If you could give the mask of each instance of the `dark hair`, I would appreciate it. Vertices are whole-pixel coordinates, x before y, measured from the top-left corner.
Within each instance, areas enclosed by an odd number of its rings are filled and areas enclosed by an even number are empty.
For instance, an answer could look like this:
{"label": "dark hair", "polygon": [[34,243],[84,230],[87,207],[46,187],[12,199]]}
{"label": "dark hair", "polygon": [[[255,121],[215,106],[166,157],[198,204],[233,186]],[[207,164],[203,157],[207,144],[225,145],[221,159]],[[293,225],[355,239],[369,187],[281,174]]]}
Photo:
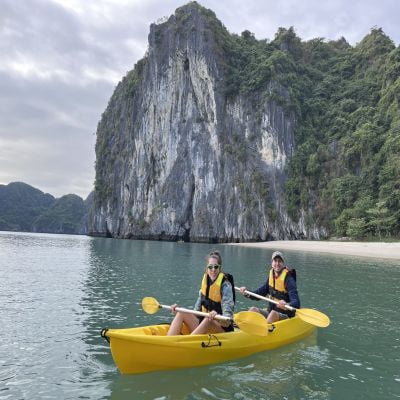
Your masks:
{"label": "dark hair", "polygon": [[213,258],[217,259],[218,263],[218,264],[222,266],[222,258],[220,252],[217,250],[212,250],[207,257],[207,261],[206,261],[208,264],[208,260],[209,258]]}

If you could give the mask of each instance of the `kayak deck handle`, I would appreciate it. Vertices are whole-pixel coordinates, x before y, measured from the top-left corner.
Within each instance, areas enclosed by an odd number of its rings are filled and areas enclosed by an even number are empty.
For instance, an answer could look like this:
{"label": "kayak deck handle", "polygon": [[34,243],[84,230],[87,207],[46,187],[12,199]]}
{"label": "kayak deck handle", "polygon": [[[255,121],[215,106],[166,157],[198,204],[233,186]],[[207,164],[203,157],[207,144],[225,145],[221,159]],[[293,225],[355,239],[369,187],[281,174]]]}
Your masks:
{"label": "kayak deck handle", "polygon": [[107,337],[107,333],[109,329],[107,328],[103,328],[101,331],[100,335],[107,340],[108,343],[110,343],[110,340],[108,336]]}
{"label": "kayak deck handle", "polygon": [[[205,342],[201,342],[201,347],[205,348],[212,347],[217,347],[222,346],[222,342],[220,341],[219,340],[215,335],[209,334],[208,337],[208,341],[206,344]],[[212,343],[212,340],[214,340],[217,342]]]}

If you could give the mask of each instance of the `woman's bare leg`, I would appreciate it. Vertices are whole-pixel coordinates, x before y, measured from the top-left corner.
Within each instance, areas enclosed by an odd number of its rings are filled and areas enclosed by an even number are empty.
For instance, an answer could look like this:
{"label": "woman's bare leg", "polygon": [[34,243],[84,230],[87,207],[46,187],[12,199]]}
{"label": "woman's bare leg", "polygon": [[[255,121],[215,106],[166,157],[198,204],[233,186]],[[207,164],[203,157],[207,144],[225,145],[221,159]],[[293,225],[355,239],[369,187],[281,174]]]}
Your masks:
{"label": "woman's bare leg", "polygon": [[191,332],[196,329],[196,328],[199,324],[199,320],[198,319],[195,315],[191,314],[178,312],[175,316],[172,322],[168,331],[167,336],[178,335],[180,334],[182,328],[183,322],[187,326],[190,332]]}
{"label": "woman's bare leg", "polygon": [[192,336],[194,334],[215,333],[219,333],[224,332],[224,330],[218,322],[214,320],[209,320],[208,318],[204,318],[200,324],[191,332]]}

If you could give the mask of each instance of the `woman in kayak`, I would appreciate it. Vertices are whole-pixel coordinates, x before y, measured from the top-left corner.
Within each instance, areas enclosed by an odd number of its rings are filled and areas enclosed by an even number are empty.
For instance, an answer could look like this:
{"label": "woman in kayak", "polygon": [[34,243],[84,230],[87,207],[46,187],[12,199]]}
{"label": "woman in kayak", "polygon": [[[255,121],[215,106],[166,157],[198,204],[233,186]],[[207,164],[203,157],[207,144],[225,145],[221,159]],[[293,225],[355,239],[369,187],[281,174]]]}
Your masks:
{"label": "woman in kayak", "polygon": [[214,317],[219,314],[233,319],[234,306],[233,289],[231,284],[222,271],[222,259],[220,253],[215,250],[210,253],[207,258],[207,262],[198,298],[195,305],[195,310],[209,313],[208,317],[198,317],[192,314],[179,312],[175,312],[176,304],[172,305],[172,310],[176,314],[171,324],[167,336],[180,334],[183,322],[192,334],[216,333],[233,331],[233,327],[232,322],[218,321]]}
{"label": "woman in kayak", "polygon": [[[282,253],[276,250],[272,255],[271,267],[265,284],[256,290],[252,290],[253,293],[266,297],[267,295],[280,303],[276,305],[269,303],[268,308],[262,309],[255,307],[249,308],[249,311],[259,312],[267,318],[267,323],[272,323],[281,320],[293,317],[296,313],[285,308],[285,303],[295,308],[300,308],[300,302],[297,289],[295,270],[289,270],[284,264],[284,258]],[[254,300],[260,300],[256,298],[245,294],[246,287],[241,287],[240,292],[246,296]]]}

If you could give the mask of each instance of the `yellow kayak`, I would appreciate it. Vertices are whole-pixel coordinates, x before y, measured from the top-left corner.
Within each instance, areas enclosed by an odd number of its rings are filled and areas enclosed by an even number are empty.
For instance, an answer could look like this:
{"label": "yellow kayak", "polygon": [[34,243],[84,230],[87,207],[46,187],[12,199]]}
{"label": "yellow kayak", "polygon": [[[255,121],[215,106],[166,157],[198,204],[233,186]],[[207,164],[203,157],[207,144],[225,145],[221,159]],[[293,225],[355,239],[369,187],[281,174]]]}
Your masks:
{"label": "yellow kayak", "polygon": [[122,374],[135,374],[161,370],[167,370],[194,367],[224,362],[230,360],[247,356],[259,352],[276,348],[298,340],[312,333],[316,327],[296,317],[270,324],[267,336],[259,336],[250,334],[237,329],[233,332],[212,334],[192,335],[185,334],[174,336],[166,336],[169,326],[168,324],[122,329],[104,329],[101,335],[109,340],[112,354],[115,363]]}

